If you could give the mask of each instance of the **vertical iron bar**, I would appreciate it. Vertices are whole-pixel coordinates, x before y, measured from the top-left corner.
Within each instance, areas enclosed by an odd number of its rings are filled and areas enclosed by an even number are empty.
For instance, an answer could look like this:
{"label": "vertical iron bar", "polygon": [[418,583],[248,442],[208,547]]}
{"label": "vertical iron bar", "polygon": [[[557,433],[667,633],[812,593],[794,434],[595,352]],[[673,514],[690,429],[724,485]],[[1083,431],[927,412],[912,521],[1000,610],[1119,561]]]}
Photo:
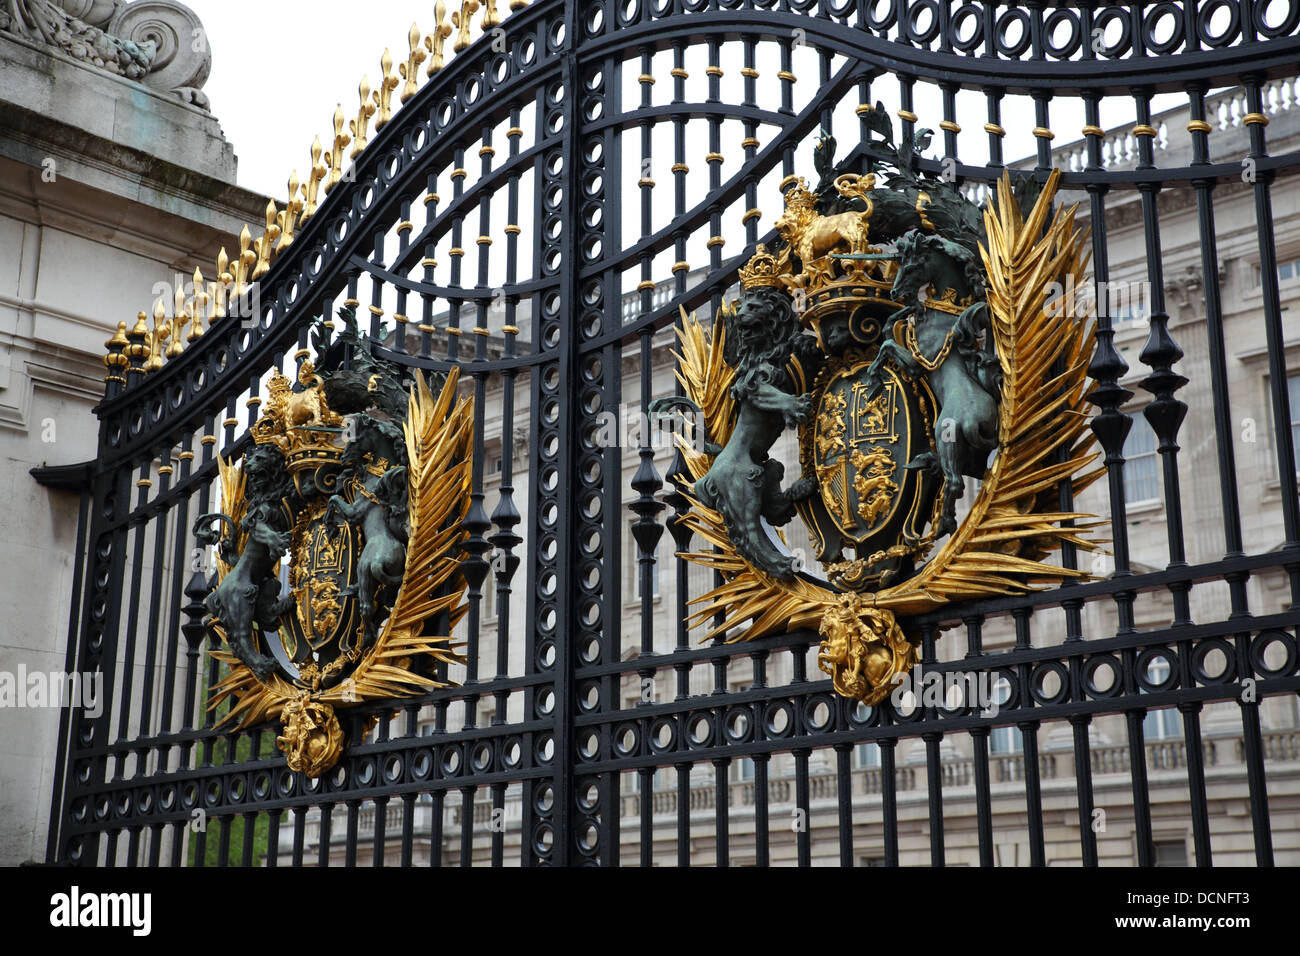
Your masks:
{"label": "vertical iron bar", "polygon": [[840,866],[845,867],[854,866],[854,850],[852,804],[851,744],[835,744],[837,781],[836,786],[839,840]]}
{"label": "vertical iron bar", "polygon": [[1045,867],[1046,862],[1041,790],[1040,763],[1038,747],[1038,731],[1040,725],[1038,721],[1027,721],[1017,724],[1022,736],[1028,835],[1031,867]]}
{"label": "vertical iron bar", "polygon": [[1153,842],[1143,723],[1146,713],[1145,708],[1125,711],[1129,748],[1130,773],[1134,810],[1134,831],[1139,867],[1154,866],[1154,846]]}
{"label": "vertical iron bar", "polygon": [[895,867],[899,866],[899,852],[897,798],[896,752],[897,738],[882,738],[878,741],[881,762],[882,815],[884,842],[884,861],[886,866]]}
{"label": "vertical iron bar", "polygon": [[1182,716],[1186,754],[1186,761],[1196,862],[1197,867],[1208,867],[1212,865],[1211,844],[1209,826],[1209,810],[1206,789],[1204,766],[1204,753],[1200,727],[1201,702],[1195,701],[1178,704],[1178,708]]}
{"label": "vertical iron bar", "polygon": [[1073,730],[1076,784],[1082,858],[1084,866],[1092,867],[1098,865],[1096,833],[1094,829],[1091,760],[1088,735],[1090,718],[1087,714],[1069,719]]}

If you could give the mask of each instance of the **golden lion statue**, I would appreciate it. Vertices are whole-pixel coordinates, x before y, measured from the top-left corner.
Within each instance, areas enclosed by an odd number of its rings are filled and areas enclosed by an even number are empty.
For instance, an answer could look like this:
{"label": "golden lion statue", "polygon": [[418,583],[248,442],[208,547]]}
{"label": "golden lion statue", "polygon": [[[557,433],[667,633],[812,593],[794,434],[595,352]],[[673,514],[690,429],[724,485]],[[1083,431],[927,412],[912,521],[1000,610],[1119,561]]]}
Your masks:
{"label": "golden lion statue", "polygon": [[834,253],[845,254],[860,254],[867,251],[870,220],[875,208],[868,194],[875,186],[874,175],[860,176],[846,173],[835,180],[835,188],[845,199],[861,199],[865,204],[865,211],[851,211],[823,217],[816,212],[816,198],[802,178],[787,194],[785,211],[776,223],[776,230],[794,251],[805,268],[814,261]]}

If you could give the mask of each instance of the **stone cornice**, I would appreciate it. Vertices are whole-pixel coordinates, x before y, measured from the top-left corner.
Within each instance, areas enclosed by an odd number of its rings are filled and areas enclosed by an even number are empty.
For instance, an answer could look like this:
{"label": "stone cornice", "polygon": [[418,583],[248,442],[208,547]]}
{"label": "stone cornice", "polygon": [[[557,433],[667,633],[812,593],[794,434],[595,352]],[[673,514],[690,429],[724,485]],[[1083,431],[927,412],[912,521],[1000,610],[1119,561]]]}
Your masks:
{"label": "stone cornice", "polygon": [[0,141],[0,163],[7,159],[28,168],[31,177],[44,186],[48,195],[35,196],[32,187],[24,188],[17,177],[6,175],[0,198],[9,214],[34,222],[41,221],[36,202],[54,212],[67,206],[76,218],[83,219],[96,207],[75,200],[72,194],[96,189],[235,236],[244,222],[257,222],[264,214],[267,197],[216,178],[90,134],[78,128],[48,120],[12,104],[0,103],[0,127],[6,134]]}

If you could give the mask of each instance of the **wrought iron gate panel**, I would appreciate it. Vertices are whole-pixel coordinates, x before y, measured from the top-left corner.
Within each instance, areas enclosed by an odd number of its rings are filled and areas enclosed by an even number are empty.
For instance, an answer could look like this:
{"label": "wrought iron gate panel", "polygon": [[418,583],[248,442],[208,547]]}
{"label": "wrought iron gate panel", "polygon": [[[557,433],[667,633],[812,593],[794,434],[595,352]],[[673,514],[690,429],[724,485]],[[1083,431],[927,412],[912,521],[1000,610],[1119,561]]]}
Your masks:
{"label": "wrought iron gate panel", "polygon": [[[1201,710],[1209,703],[1237,701],[1256,861],[1273,861],[1268,793],[1261,701],[1298,692],[1297,610],[1250,608],[1249,578],[1280,572],[1292,605],[1300,595],[1300,527],[1272,195],[1277,177],[1296,175],[1300,153],[1269,154],[1266,119],[1295,100],[1273,97],[1300,60],[1299,8],[1256,3],[1091,4],[705,0],[535,1],[503,21],[504,46],[488,35],[463,50],[390,120],[245,300],[252,319],[225,318],[164,368],[146,374],[137,348],[124,386],[111,383],[103,405],[69,639],[70,671],[105,673],[106,710],[64,716],[49,848],[51,860],[88,864],[203,863],[214,826],[217,862],[301,864],[341,855],[344,862],[505,862],[510,804],[519,804],[512,863],[655,863],[657,831],[683,865],[693,862],[692,840],[711,838],[716,862],[812,862],[810,813],[833,800],[837,860],[857,862],[856,835],[879,829],[884,863],[900,861],[900,796],[923,771],[930,861],[945,863],[944,787],[973,787],[979,863],[995,863],[992,785],[1022,785],[1030,863],[1047,863],[1043,783],[1071,779],[1081,862],[1098,863],[1093,774],[1126,773],[1138,863],[1155,860],[1144,719],[1152,709],[1178,708],[1197,863],[1212,862]],[[1109,212],[1135,196],[1153,301],[1141,360],[1167,515],[1165,568],[1133,566],[1124,484],[1129,364],[1116,348],[1110,316],[1098,317],[1093,428],[1105,453],[1114,571],[1070,587],[956,605],[913,619],[927,671],[995,676],[1008,692],[999,716],[940,706],[853,706],[816,676],[816,633],[700,645],[684,624],[687,600],[707,590],[671,552],[688,549],[675,475],[646,434],[631,448],[599,439],[601,414],[646,407],[674,387],[654,371],[684,308],[715,314],[758,241],[762,206],[800,166],[798,151],[818,128],[865,140],[873,86],[894,88],[905,137],[919,128],[918,92],[941,103],[942,156],[917,162],[980,189],[1002,173],[1009,108],[1031,108],[1037,150],[1023,166],[1043,179],[1054,164],[1052,112],[1082,113],[1084,140],[1062,180],[1087,206],[1096,283],[1110,280]],[[269,728],[219,735],[202,701],[219,674],[200,621],[206,576],[190,567],[192,518],[213,510],[218,454],[239,457],[270,374],[309,358],[309,325],[368,294],[373,333],[388,316],[398,330],[385,356],[423,371],[460,367],[475,401],[475,461],[463,567],[469,584],[465,666],[445,674],[461,685],[342,714],[355,741],[329,775],[313,782],[285,768]],[[1255,216],[1282,547],[1253,551],[1241,516],[1215,226],[1215,195],[1241,180],[1244,159]],[[1190,186],[1201,243],[1209,381],[1188,381],[1175,368],[1184,355],[1166,313],[1160,193]],[[1178,438],[1189,400],[1213,409],[1223,557],[1187,557]],[[1188,110],[1191,162],[1158,166],[1153,97],[1175,93]],[[1115,162],[1102,111],[1121,100],[1133,110],[1135,164]],[[1227,582],[1229,607],[1222,619],[1194,621],[1189,593],[1210,582]],[[1089,725],[1099,715],[1124,715],[1126,753],[1097,750]],[[1134,607],[1143,595],[1170,595],[1172,621],[1139,629]],[[987,119],[987,162],[959,158],[960,127]],[[986,651],[983,632],[998,621],[1015,630],[1012,647]],[[1016,727],[1020,756],[990,753],[991,733]],[[501,456],[495,500],[485,491],[488,445]],[[861,743],[878,744],[878,767],[852,765]],[[1231,138],[1242,124],[1241,153],[1222,152],[1210,133]],[[902,759],[898,744],[919,740],[925,765]],[[672,569],[672,600],[659,601],[660,563]],[[1049,736],[1068,727],[1070,771]],[[953,760],[945,745],[969,736],[970,760]],[[516,487],[515,458],[527,456],[527,491]],[[870,814],[854,805],[855,790],[880,799]],[[790,756],[794,773],[772,776],[773,760]],[[1241,109],[1211,90],[1240,87]],[[973,101],[984,107],[980,120],[958,113]],[[655,138],[671,132],[671,161]],[[819,75],[796,79],[796,61]]]}

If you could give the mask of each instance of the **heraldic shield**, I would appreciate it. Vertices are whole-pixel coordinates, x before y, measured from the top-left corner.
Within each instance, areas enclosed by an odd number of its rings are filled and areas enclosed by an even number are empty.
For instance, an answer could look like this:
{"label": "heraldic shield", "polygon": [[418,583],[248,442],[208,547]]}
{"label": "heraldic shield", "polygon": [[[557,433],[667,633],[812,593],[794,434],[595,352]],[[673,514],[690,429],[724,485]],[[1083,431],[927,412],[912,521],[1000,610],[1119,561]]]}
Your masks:
{"label": "heraldic shield", "polygon": [[277,740],[290,768],[315,778],[334,766],[346,742],[334,708],[419,693],[442,685],[435,665],[461,661],[448,636],[464,613],[465,582],[458,566],[472,470],[472,398],[458,399],[456,369],[432,391],[421,374],[381,358],[369,336],[357,334],[354,307],[340,313],[344,328],[331,344],[324,322],[317,327],[318,365],[303,361],[295,388],[283,374],[270,378],[266,410],[250,429],[251,446],[238,463],[219,458],[223,511],[196,519],[195,540],[216,548],[216,576],[206,600],[206,627],[226,647],[212,652],[227,672],[212,689],[209,708],[232,701],[220,724],[244,727],[279,717],[283,729]]}
{"label": "heraldic shield", "polygon": [[[704,639],[746,640],[811,627],[823,637],[818,660],[839,694],[872,705],[882,701],[917,662],[920,633],[908,631],[906,618],[954,601],[1021,592],[1087,574],[1042,560],[1063,543],[1094,551],[1093,516],[1061,509],[1061,488],[1079,493],[1101,474],[1088,425],[1087,370],[1095,342],[1089,304],[1048,290],[1084,285],[1087,233],[1074,227],[1074,210],[1055,207],[1059,172],[1041,181],[1005,177],[979,206],[958,185],[923,171],[916,158],[930,141],[927,129],[896,146],[889,117],[880,106],[864,111],[866,125],[881,137],[862,141],[860,158],[834,163],[835,139],[823,135],[814,152],[817,186],[791,174],[782,184],[785,205],[773,240],[759,245],[739,272],[741,298],[723,308],[710,330],[684,312],[679,330],[678,375],[685,396],[662,404],[688,408],[705,434],[679,439],[678,486],[690,507],[679,519],[705,546],[679,555],[719,573],[722,583],[692,601],[691,625],[705,630]],[[786,429],[798,429],[800,475],[786,485],[787,464],[772,457],[771,449]],[[780,529],[798,516],[807,529],[815,561],[806,561]],[[974,498],[964,501],[967,477],[981,479]]]}
{"label": "heraldic shield", "polygon": [[[338,522],[332,530],[325,522],[326,506],[318,502],[316,507],[303,513],[304,521],[295,528],[291,551],[295,558],[290,571],[291,590],[295,598],[294,613],[285,616],[288,633],[282,645],[299,672],[310,663],[328,668],[336,659],[355,653],[358,644],[357,553],[360,536],[352,522]],[[339,674],[321,681],[325,684],[337,683]]]}
{"label": "heraldic shield", "polygon": [[898,540],[919,542],[928,516],[921,509],[934,500],[934,478],[928,471],[907,467],[919,453],[933,450],[932,397],[926,384],[906,381],[892,369],[884,370],[882,383],[874,389],[868,381],[869,362],[861,361],[831,375],[820,393],[816,413],[804,430],[803,443],[810,455],[820,494],[796,505],[815,543],[817,560],[838,569],[844,566],[845,548],[850,546],[858,557],[882,554]]}

